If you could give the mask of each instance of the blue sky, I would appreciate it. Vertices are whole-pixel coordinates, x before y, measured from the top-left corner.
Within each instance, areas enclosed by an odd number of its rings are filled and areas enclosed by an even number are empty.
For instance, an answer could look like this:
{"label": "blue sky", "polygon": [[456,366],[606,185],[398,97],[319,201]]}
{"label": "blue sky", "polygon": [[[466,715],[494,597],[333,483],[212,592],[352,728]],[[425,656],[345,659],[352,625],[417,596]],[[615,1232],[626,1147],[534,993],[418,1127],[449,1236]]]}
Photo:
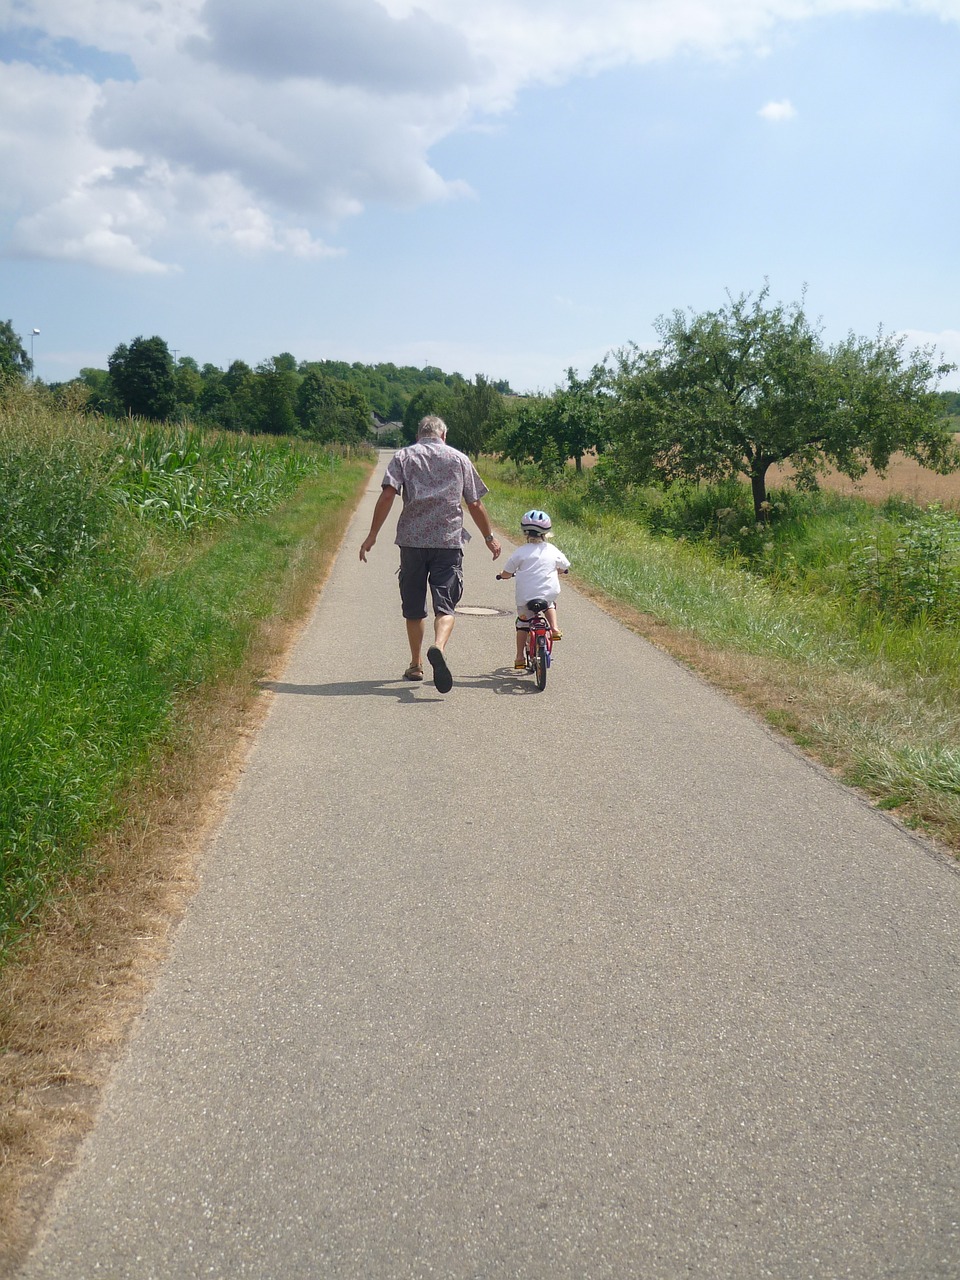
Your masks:
{"label": "blue sky", "polygon": [[[828,341],[883,330],[906,334],[909,347],[930,343],[960,365],[960,168],[960,0],[592,0],[272,0],[0,0],[0,312],[34,348],[38,376],[57,381],[106,362],[117,343],[157,333],[182,355],[224,366],[237,357],[253,364],[275,354],[422,365],[509,379],[516,390],[552,389],[571,365],[583,372],[626,343],[653,344],[655,317],[678,308],[712,309],[769,281],[773,299],[805,302]],[[942,385],[960,389],[959,372]]]}

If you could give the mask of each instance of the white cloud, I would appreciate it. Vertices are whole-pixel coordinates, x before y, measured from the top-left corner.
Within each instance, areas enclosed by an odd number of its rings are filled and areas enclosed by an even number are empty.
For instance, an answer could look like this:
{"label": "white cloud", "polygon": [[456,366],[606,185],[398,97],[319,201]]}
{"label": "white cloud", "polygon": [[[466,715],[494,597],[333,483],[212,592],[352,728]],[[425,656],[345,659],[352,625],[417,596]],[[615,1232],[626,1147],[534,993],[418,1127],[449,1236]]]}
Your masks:
{"label": "white cloud", "polygon": [[[183,238],[202,235],[246,250],[322,256],[331,252],[324,239],[372,201],[404,206],[457,197],[468,188],[432,167],[432,145],[460,128],[474,127],[509,108],[522,88],[629,63],[644,64],[690,51],[710,56],[763,48],[778,25],[832,13],[887,9],[960,21],[960,0],[592,0],[384,0],[274,0],[269,8],[257,0],[9,0],[0,0],[0,31],[25,32],[110,53],[135,69],[136,79],[101,81],[62,70],[70,49],[63,44],[59,69],[0,62],[0,199],[16,218],[9,250],[80,259],[125,270],[162,270],[161,258]],[[794,108],[772,101],[759,114],[772,121],[788,120]]]}
{"label": "white cloud", "polygon": [[758,115],[762,118],[772,122],[780,122],[796,118],[797,112],[790,100],[785,99],[780,101],[770,101],[759,110]]}
{"label": "white cloud", "polygon": [[190,52],[215,64],[269,81],[293,78],[321,79],[332,84],[360,86],[375,94],[416,93],[428,88],[435,92],[471,82],[480,75],[466,35],[418,10],[392,18],[377,0],[314,0],[307,6],[300,0],[273,0],[269,22],[265,24],[261,0],[206,0],[203,13],[207,34],[186,43]]}

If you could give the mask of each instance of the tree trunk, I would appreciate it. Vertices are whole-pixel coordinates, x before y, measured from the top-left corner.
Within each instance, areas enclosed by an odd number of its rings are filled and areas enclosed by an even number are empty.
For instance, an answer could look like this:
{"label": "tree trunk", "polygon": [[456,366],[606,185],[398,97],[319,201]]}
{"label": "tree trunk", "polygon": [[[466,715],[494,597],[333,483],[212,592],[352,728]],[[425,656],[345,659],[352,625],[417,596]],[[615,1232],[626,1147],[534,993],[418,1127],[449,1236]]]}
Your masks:
{"label": "tree trunk", "polygon": [[765,477],[770,463],[762,460],[756,460],[750,474],[755,516],[756,523],[765,523],[766,512],[763,508],[767,501],[767,495]]}

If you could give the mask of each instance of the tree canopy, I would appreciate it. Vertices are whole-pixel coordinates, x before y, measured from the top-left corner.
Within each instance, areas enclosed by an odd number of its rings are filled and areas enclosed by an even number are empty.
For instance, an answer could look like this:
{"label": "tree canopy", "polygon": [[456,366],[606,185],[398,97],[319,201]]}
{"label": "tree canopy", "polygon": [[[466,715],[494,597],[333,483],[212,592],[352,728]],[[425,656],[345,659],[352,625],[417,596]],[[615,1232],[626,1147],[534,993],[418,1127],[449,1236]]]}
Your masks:
{"label": "tree canopy", "polygon": [[445,420],[448,427],[448,444],[474,457],[481,453],[504,422],[504,407],[502,395],[484,375],[478,373],[473,382],[463,382],[454,388],[451,399],[447,407]]}
{"label": "tree canopy", "polygon": [[124,411],[133,415],[155,420],[166,420],[173,416],[177,407],[177,390],[172,359],[166,342],[158,336],[147,338],[139,336],[129,344],[120,344],[109,357],[108,370],[119,401]]}
{"label": "tree canopy", "polygon": [[532,461],[546,472],[566,464],[568,459],[573,459],[577,470],[582,470],[582,459],[588,451],[604,449],[608,435],[608,415],[611,399],[606,390],[607,372],[602,366],[595,366],[587,379],[580,379],[573,368],[567,369],[567,387],[559,387],[552,395],[524,398],[517,403],[501,439],[501,453],[518,463]]}
{"label": "tree canopy", "polygon": [[19,336],[14,330],[12,321],[0,321],[0,386],[23,380],[32,371],[32,364]]}
{"label": "tree canopy", "polygon": [[894,452],[902,452],[937,470],[955,466],[955,448],[932,384],[953,366],[935,364],[931,349],[905,353],[903,339],[881,335],[871,340],[852,336],[828,349],[818,328],[811,324],[800,305],[769,304],[766,286],[755,298],[744,294],[717,311],[690,315],[677,311],[656,323],[663,345],[650,352],[631,347],[619,353],[614,385],[618,402],[613,434],[613,464],[623,478],[715,480],[740,473],[750,481],[757,520],[765,515],[767,471],[774,463],[791,462],[801,484],[815,485],[817,474],[831,466],[856,479],[870,466],[882,473]]}
{"label": "tree canopy", "polygon": [[370,432],[371,410],[365,396],[357,387],[343,380],[324,374],[314,367],[309,369],[300,381],[297,393],[297,411],[300,435],[322,442],[354,443],[365,439]]}

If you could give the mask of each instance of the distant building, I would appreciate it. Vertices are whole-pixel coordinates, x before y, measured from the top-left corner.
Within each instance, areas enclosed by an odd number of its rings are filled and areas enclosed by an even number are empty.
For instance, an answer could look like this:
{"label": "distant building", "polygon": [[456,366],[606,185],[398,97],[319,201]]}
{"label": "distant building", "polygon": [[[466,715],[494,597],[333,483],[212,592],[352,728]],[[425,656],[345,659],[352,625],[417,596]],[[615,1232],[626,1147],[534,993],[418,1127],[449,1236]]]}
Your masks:
{"label": "distant building", "polygon": [[396,432],[401,433],[403,429],[403,424],[399,421],[389,421],[380,416],[376,411],[371,411],[372,427],[372,434],[377,438]]}

